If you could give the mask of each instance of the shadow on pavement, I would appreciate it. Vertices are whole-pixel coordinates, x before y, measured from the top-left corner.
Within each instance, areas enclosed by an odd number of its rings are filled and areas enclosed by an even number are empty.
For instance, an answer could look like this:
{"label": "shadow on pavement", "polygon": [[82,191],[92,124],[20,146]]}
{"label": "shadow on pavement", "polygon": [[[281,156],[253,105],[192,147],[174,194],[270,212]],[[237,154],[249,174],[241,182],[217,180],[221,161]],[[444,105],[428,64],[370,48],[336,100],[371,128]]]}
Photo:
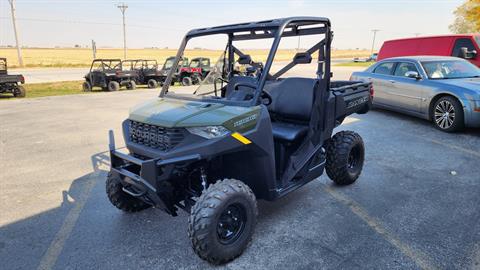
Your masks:
{"label": "shadow on pavement", "polygon": [[0,227],[0,259],[3,269],[36,269],[42,257],[46,252],[55,237],[64,224],[65,219],[73,209],[78,208],[78,204],[88,200],[88,187],[94,185],[101,185],[102,181],[108,172],[101,168],[109,163],[108,152],[104,152],[93,155],[91,158],[93,168],[93,172],[73,180],[68,190],[61,191],[63,199],[60,206],[27,218]]}

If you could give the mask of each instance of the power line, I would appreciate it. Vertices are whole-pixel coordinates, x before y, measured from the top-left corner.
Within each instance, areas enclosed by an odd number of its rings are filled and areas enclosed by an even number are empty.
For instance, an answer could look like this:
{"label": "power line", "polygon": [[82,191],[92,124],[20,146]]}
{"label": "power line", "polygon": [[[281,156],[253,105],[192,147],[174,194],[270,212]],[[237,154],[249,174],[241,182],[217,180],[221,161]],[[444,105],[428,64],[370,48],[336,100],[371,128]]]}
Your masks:
{"label": "power line", "polygon": [[[36,22],[55,23],[59,23],[80,24],[99,25],[103,25],[118,26],[122,25],[121,23],[101,22],[84,21],[72,20],[51,19],[33,18],[16,18],[17,21],[27,21]],[[139,28],[160,29],[177,29],[184,30],[186,29],[175,27],[158,27],[146,25],[142,25],[130,24],[129,23],[128,28]],[[11,18],[9,17],[4,17],[0,16],[0,20],[2,19],[6,20]]]}

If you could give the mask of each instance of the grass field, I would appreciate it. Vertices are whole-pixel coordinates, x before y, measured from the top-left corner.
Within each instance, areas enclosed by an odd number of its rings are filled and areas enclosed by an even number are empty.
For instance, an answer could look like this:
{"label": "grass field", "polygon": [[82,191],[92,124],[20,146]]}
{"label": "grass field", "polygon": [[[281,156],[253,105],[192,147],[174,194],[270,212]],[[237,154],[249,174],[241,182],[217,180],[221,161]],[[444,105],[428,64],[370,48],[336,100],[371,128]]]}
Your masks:
{"label": "grass field", "polygon": [[[26,90],[26,98],[42,97],[47,96],[69,95],[74,94],[83,94],[88,93],[82,91],[82,81],[67,81],[65,82],[43,83],[31,84],[27,84],[23,85]],[[0,95],[1,99],[8,99],[13,95],[7,94]]]}
{"label": "grass field", "polygon": [[[26,91],[26,98],[31,98],[53,96],[67,95],[84,94],[91,94],[105,92],[97,88],[90,92],[84,92],[82,89],[82,85],[83,81],[65,81],[61,82],[41,83],[28,84],[24,84]],[[19,99],[14,97],[10,94],[0,94],[0,100]],[[147,86],[137,86],[138,89],[145,89]],[[160,87],[156,89],[152,89],[155,90],[160,91]],[[125,91],[125,88],[123,88],[119,91]]]}
{"label": "grass field", "polygon": [[[22,50],[25,67],[86,67],[90,66],[92,59],[92,53],[90,49],[72,48],[57,49],[49,48],[27,48]],[[176,54],[176,50],[170,49],[129,49],[127,55],[131,59],[155,59],[162,64],[168,56],[172,56]],[[332,50],[332,58],[342,58],[365,57],[369,55],[369,50]],[[220,51],[208,50],[187,50],[184,55],[190,58],[202,56],[211,58],[213,62],[220,55]],[[9,67],[18,67],[18,63],[16,49],[12,48],[0,48],[0,57],[5,57],[8,59]],[[123,58],[123,49],[97,49],[97,58]],[[296,50],[278,50],[276,57],[276,61],[282,61],[291,60]],[[246,50],[245,52],[251,55],[254,60],[265,61],[268,51],[258,49],[256,50]]]}

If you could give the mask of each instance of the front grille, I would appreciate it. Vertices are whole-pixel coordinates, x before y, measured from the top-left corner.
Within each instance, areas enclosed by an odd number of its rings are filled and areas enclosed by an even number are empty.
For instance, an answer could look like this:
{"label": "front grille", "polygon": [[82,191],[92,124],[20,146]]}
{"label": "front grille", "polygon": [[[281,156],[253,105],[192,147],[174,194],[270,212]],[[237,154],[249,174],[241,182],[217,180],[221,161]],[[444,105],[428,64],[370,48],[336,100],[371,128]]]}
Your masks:
{"label": "front grille", "polygon": [[143,123],[134,121],[130,121],[129,125],[130,133],[130,139],[132,142],[147,146],[156,149],[163,151],[167,151],[171,149],[180,143],[184,138],[184,129],[178,128],[167,128]]}

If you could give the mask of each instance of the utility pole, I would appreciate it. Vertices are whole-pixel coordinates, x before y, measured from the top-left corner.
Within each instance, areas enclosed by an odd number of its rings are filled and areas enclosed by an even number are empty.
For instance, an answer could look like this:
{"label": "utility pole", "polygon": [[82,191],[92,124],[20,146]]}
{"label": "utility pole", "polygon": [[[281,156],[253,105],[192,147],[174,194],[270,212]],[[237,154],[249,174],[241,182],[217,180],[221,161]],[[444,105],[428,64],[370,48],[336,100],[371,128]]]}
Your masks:
{"label": "utility pole", "polygon": [[24,67],[22,55],[21,48],[19,41],[16,23],[15,12],[14,0],[8,0],[11,8],[11,13],[13,26],[16,43],[19,66]]}
{"label": "utility pole", "polygon": [[95,61],[96,57],[96,51],[97,53],[96,47],[96,43],[92,38],[91,43],[92,41],[92,48],[93,58]]}
{"label": "utility pole", "polygon": [[125,17],[125,12],[128,7],[125,3],[123,3],[117,6],[120,10],[121,10],[123,18],[123,34],[124,52],[124,59],[128,58],[127,57],[126,37]]}
{"label": "utility pole", "polygon": [[371,54],[370,55],[374,54],[373,53],[375,42],[377,32],[381,31],[378,29],[374,29],[370,31],[374,32],[373,33],[373,38],[371,50]]}

